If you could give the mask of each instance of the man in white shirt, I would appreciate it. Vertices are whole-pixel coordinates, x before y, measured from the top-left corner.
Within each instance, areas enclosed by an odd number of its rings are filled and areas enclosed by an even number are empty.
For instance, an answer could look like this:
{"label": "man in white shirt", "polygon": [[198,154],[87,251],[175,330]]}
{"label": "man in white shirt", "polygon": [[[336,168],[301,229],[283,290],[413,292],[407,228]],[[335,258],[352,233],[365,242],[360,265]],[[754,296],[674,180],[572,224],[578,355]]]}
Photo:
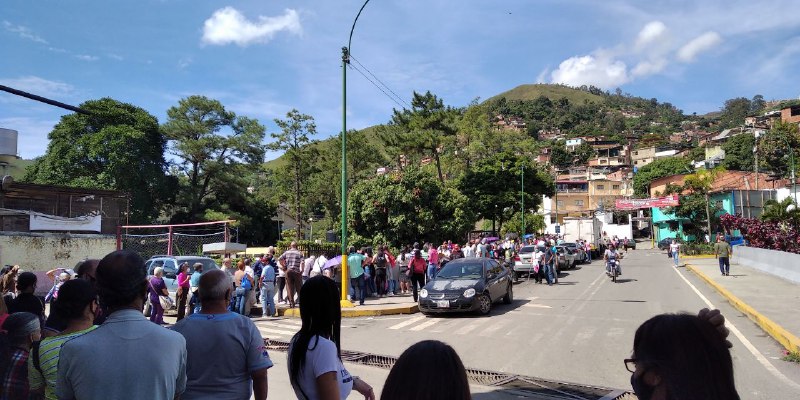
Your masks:
{"label": "man in white shirt", "polygon": [[473,247],[473,243],[471,239],[463,248],[464,257],[467,258],[473,258],[475,255]]}

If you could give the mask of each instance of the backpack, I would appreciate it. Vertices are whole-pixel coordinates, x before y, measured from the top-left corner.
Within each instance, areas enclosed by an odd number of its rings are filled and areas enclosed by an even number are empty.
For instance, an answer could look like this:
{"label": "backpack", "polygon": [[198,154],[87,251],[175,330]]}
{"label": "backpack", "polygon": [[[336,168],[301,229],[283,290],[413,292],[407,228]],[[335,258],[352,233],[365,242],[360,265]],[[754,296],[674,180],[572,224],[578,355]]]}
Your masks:
{"label": "backpack", "polygon": [[380,253],[376,258],[376,266],[379,268],[384,268],[387,266],[388,262],[387,258],[385,253]]}
{"label": "backpack", "polygon": [[247,274],[245,274],[242,279],[241,284],[240,286],[245,289],[251,289],[252,287],[251,283],[249,279],[247,279]]}

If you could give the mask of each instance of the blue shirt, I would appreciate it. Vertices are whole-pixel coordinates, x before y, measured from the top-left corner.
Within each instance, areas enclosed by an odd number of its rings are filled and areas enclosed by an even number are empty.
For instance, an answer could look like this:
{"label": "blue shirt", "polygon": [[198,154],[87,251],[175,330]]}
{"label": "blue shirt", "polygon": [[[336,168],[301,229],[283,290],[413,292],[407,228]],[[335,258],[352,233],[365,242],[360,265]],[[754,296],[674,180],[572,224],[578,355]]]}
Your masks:
{"label": "blue shirt", "polygon": [[347,258],[347,267],[349,271],[350,278],[357,278],[365,273],[362,264],[365,257],[363,254],[356,253],[351,253]]}
{"label": "blue shirt", "polygon": [[276,279],[276,275],[275,270],[273,267],[268,264],[262,271],[262,275],[261,279],[262,279],[261,283],[274,283]]}

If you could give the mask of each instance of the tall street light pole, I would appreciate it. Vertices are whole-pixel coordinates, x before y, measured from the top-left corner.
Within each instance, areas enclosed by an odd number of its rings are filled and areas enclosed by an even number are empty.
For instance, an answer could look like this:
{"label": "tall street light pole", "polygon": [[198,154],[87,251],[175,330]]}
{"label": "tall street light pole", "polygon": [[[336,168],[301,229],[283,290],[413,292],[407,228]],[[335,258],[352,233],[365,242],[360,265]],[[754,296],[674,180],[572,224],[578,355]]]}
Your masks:
{"label": "tall street light pole", "polygon": [[523,244],[524,242],[524,238],[526,229],[525,226],[525,217],[524,194],[524,163],[521,167],[521,231],[521,235],[520,239]]}
{"label": "tall street light pole", "polygon": [[349,273],[347,263],[348,250],[347,247],[347,224],[346,220],[347,214],[347,167],[346,144],[347,121],[346,114],[347,95],[346,88],[346,75],[347,67],[350,61],[350,52],[353,32],[357,21],[364,8],[370,0],[366,0],[360,9],[353,22],[350,33],[347,47],[342,48],[343,97],[342,117],[343,121],[341,136],[341,224],[341,252],[342,256],[341,265],[341,307],[354,307],[353,303],[348,300]]}

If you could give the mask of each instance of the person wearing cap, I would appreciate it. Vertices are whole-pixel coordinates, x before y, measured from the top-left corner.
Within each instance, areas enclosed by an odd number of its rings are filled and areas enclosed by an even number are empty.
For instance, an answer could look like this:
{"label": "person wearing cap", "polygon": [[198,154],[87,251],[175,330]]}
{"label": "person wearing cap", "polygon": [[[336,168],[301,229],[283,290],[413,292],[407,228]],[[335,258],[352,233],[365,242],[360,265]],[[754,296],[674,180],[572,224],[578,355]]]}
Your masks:
{"label": "person wearing cap", "polygon": [[39,316],[25,312],[20,312],[10,315],[3,323],[2,328],[5,332],[6,341],[0,341],[0,364],[7,366],[0,376],[0,397],[10,399],[29,399],[28,360],[33,343],[41,340],[40,321]]}
{"label": "person wearing cap", "polygon": [[2,280],[0,283],[0,295],[4,296],[8,295],[15,296],[15,283],[20,269],[19,265],[13,265],[7,273],[2,276]]}

